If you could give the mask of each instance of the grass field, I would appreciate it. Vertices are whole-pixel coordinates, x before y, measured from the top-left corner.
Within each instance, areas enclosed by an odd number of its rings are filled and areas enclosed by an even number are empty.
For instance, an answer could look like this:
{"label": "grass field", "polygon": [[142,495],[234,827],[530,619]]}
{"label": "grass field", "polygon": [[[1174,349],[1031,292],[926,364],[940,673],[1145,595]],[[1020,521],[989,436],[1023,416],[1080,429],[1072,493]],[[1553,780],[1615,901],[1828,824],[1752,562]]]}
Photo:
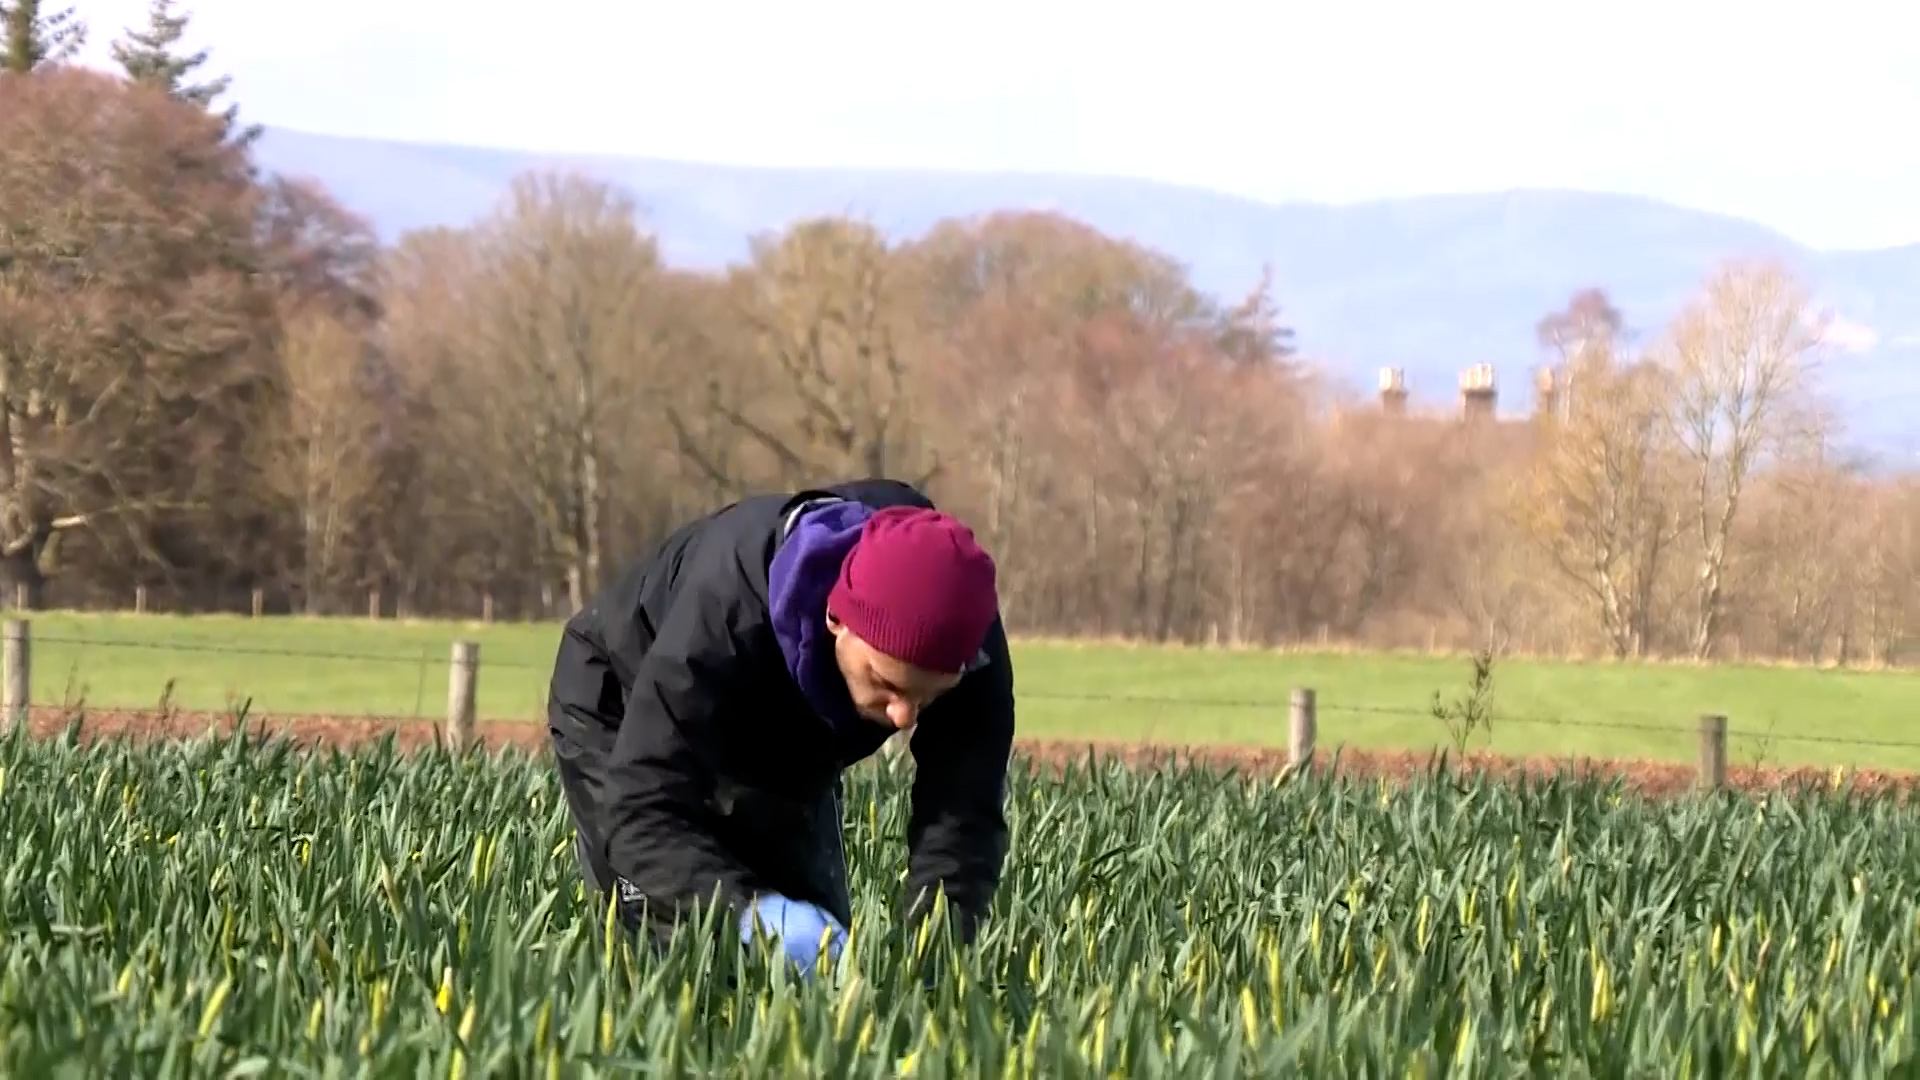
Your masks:
{"label": "grass field", "polygon": [[[224,709],[231,698],[252,698],[254,714],[444,716],[450,646],[457,637],[481,642],[478,708],[483,718],[538,721],[558,629],[556,625],[114,614],[40,613],[32,616],[32,691],[35,704],[57,705],[79,699],[93,708],[151,708],[172,681],[171,703],[186,709]],[[1502,753],[1694,760],[1698,714],[1717,711],[1729,717],[1732,762],[1920,770],[1920,672],[1845,672],[1788,667],[1582,664],[1515,659],[1496,665],[1494,729],[1469,745]],[[1318,691],[1320,748],[1423,749],[1447,744],[1446,731],[1425,711],[1436,690],[1450,698],[1465,691],[1471,670],[1465,658],[1169,649],[1022,642],[1015,645],[1022,736],[1026,737],[1285,746],[1288,691],[1306,685]],[[1853,745],[1844,740],[1911,745]]]}

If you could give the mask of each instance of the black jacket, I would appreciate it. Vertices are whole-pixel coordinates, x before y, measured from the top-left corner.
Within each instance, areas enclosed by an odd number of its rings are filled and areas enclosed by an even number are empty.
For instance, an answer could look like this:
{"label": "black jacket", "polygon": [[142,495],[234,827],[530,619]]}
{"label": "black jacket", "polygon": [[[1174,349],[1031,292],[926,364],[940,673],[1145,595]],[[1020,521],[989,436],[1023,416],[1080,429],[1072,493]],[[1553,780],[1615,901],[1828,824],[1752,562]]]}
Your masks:
{"label": "black jacket", "polygon": [[[892,731],[876,724],[838,735],[814,712],[789,674],[770,625],[768,572],[790,509],[822,493],[857,499],[871,506],[933,504],[908,484],[868,479],[792,494],[751,496],[677,529],[655,552],[612,581],[567,623],[552,683],[550,725],[558,767],[596,875],[617,893],[631,922],[644,900],[656,933],[665,933],[687,903],[717,898],[735,914],[754,891],[769,890],[820,904],[847,923],[851,902],[840,872],[839,773],[878,750]],[[970,939],[997,886],[1008,841],[1002,803],[1014,727],[1013,678],[1004,625],[996,619],[984,647],[986,661],[922,712],[910,741],[915,767],[908,834],[909,864],[903,907],[910,922],[922,914],[941,888],[964,939]]]}

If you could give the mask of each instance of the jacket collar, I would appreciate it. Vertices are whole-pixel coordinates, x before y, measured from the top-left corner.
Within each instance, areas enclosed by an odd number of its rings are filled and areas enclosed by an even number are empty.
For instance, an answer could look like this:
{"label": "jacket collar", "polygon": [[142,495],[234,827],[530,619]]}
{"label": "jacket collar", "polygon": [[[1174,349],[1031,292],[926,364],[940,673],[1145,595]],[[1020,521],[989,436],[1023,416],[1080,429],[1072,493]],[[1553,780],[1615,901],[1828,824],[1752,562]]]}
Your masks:
{"label": "jacket collar", "polygon": [[807,492],[801,494],[789,507],[784,514],[778,540],[782,544],[790,536],[799,519],[807,512],[820,506],[845,501],[841,496]]}

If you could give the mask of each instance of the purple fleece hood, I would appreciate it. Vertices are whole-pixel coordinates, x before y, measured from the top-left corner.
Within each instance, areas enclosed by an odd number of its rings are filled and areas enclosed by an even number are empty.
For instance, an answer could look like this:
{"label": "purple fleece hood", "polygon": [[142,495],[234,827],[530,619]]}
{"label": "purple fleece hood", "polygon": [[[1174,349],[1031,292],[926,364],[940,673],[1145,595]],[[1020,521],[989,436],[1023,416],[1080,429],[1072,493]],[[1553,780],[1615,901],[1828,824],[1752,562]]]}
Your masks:
{"label": "purple fleece hood", "polygon": [[814,710],[837,730],[850,730],[858,719],[834,659],[833,639],[826,625],[826,601],[843,564],[872,510],[855,500],[834,500],[802,510],[774,557],[769,570],[770,615],[772,627],[789,671]]}

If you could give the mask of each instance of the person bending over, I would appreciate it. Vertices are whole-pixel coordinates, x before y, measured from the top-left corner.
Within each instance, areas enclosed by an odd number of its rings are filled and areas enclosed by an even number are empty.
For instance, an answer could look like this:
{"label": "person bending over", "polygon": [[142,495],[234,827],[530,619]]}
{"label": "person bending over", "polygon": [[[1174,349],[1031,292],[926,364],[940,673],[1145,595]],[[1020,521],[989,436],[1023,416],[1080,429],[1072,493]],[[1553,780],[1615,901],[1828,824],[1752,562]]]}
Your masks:
{"label": "person bending over", "polygon": [[580,870],[603,904],[611,891],[624,923],[665,938],[691,902],[723,904],[745,940],[767,932],[808,972],[825,934],[837,956],[852,916],[847,865],[841,837],[841,773],[905,730],[915,762],[907,836],[909,859],[902,915],[916,924],[942,891],[964,941],[971,941],[999,880],[1008,846],[1003,797],[1014,729],[1013,672],[997,598],[995,564],[967,528],[907,483],[872,478],[810,490],[750,496],[678,527],[657,549],[620,573],[565,623],[550,687],[549,724],[558,775],[573,819]]}

